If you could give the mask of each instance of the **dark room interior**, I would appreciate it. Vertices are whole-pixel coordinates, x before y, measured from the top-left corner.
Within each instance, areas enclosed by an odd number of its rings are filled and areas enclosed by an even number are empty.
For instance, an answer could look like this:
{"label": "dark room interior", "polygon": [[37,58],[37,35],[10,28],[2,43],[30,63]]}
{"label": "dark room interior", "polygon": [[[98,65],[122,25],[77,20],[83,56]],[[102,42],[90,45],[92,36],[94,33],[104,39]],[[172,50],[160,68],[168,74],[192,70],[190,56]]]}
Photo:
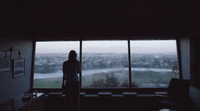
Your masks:
{"label": "dark room interior", "polygon": [[[109,1],[103,0],[79,0],[73,1],[74,0],[58,1],[2,1],[1,7],[0,53],[0,83],[0,111],[67,111],[67,106],[65,102],[65,97],[62,93],[61,85],[57,86],[43,86],[44,84],[39,84],[40,80],[35,77],[43,72],[36,72],[37,59],[39,50],[39,43],[55,41],[60,42],[77,42],[78,58],[82,66],[82,75],[87,74],[89,66],[85,66],[86,63],[91,64],[90,68],[93,69],[99,65],[98,61],[93,60],[97,55],[87,56],[83,55],[89,50],[93,53],[100,50],[95,41],[101,42],[105,41],[109,42],[107,46],[112,46],[126,47],[126,49],[115,48],[111,49],[110,53],[116,51],[116,55],[120,55],[119,52],[125,54],[118,57],[121,59],[115,59],[115,55],[111,55],[105,59],[107,62],[112,61],[118,65],[117,61],[124,60],[124,55],[126,55],[126,65],[122,63],[123,67],[119,66],[122,69],[128,68],[120,73],[122,75],[127,73],[127,85],[125,88],[119,85],[117,87],[110,87],[108,84],[97,89],[94,81],[89,84],[88,76],[80,76],[80,111],[165,111],[161,109],[171,109],[171,111],[200,111],[200,68],[199,60],[200,52],[198,48],[200,40],[200,2],[197,0],[176,0],[172,1],[150,0],[113,0]],[[170,80],[162,83],[158,80],[153,79],[151,80],[159,82],[157,87],[155,82],[153,84],[142,82],[144,78],[139,80],[134,75],[142,73],[141,71],[134,72],[132,68],[136,70],[140,66],[134,67],[136,63],[141,63],[143,59],[133,61],[130,55],[134,55],[133,49],[135,41],[159,41],[173,41],[175,49],[175,60],[169,59],[167,63],[161,66],[166,69],[166,74],[170,73],[168,68],[175,68],[170,64],[176,64],[178,69],[171,69],[176,76],[165,77],[170,79],[174,77],[183,80],[190,80],[188,97],[178,101],[178,108],[162,107],[156,102],[168,99],[169,84]],[[164,52],[172,47],[164,44],[158,47],[158,43],[147,47],[148,51],[154,50]],[[14,75],[18,73],[15,65],[20,54],[23,60],[23,74]],[[3,54],[10,54],[7,59],[9,62],[8,69],[4,69]],[[157,64],[152,65],[146,60],[144,67],[149,69],[160,68]],[[104,71],[96,80],[104,77],[108,79]],[[102,50],[105,51],[109,49],[105,44],[102,44]],[[100,66],[104,68],[115,67],[108,63],[107,66]],[[50,45],[49,48],[56,51],[56,46]],[[117,41],[125,43],[125,45],[121,46]],[[152,60],[158,60],[159,57],[152,57]],[[114,70],[111,71],[113,78],[115,75]],[[119,80],[120,81],[125,80],[123,75]],[[94,51],[89,49],[89,46],[93,47]],[[151,79],[148,75],[145,81]],[[164,81],[166,78],[158,76]],[[32,94],[37,92],[37,97]],[[99,87],[100,83],[96,82],[97,86]],[[48,51],[44,49],[41,53]],[[135,86],[133,80],[137,81]],[[60,85],[60,80],[56,82]],[[69,44],[65,47],[71,47]],[[87,61],[84,59],[90,57]],[[142,49],[137,50],[142,52]],[[188,91],[180,93],[183,94]],[[137,47],[143,47],[138,45]]]}

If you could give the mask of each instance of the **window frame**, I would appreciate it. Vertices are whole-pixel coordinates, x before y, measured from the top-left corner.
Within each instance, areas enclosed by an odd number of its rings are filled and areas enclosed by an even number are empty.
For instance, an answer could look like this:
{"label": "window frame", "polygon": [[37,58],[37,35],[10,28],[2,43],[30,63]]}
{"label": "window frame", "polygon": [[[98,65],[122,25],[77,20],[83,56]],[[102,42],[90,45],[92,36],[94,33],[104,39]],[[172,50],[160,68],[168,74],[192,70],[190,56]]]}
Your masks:
{"label": "window frame", "polygon": [[[57,91],[62,91],[62,89],[60,88],[35,88],[33,87],[34,83],[34,74],[35,58],[36,42],[43,41],[79,41],[80,45],[79,49],[80,51],[79,55],[80,59],[80,64],[82,67],[82,41],[85,40],[126,40],[127,42],[128,48],[129,72],[129,87],[127,88],[81,88],[80,86],[80,91],[89,92],[107,91],[112,91],[116,92],[123,91],[131,91],[151,93],[155,91],[167,91],[168,88],[149,88],[151,87],[143,88],[132,88],[131,83],[131,58],[130,40],[176,40],[177,53],[177,57],[179,69],[179,78],[182,79],[182,71],[180,55],[180,41],[178,37],[163,37],[165,38],[158,37],[154,38],[156,37],[150,38],[152,37],[125,37],[121,38],[119,37],[115,37],[99,38],[92,38],[94,39],[88,38],[84,39],[79,37],[80,38],[66,39],[48,39],[40,40],[35,39],[33,42],[33,46],[32,61],[31,81],[31,91],[37,90],[38,91],[46,92]],[[80,85],[81,87],[82,79],[82,69],[81,67],[80,76]]]}

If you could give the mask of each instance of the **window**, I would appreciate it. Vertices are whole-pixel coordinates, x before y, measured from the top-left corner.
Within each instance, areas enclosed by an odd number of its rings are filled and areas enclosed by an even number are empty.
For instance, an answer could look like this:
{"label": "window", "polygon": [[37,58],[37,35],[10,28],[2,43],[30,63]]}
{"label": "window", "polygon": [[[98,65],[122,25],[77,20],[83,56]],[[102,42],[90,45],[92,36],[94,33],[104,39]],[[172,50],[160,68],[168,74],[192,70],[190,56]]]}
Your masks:
{"label": "window", "polygon": [[177,57],[176,40],[131,40],[130,42],[131,56],[131,83],[132,87],[168,87],[169,81],[170,83],[171,78],[179,78],[178,62]]}
{"label": "window", "polygon": [[67,60],[68,58],[68,54],[70,51],[71,50],[75,50],[77,53],[77,58],[79,61],[79,48],[80,42],[78,41],[56,41],[52,42],[36,42],[35,60],[34,75],[34,81],[33,88],[61,88],[62,82],[62,75],[63,77],[62,68],[63,62]]}
{"label": "window", "polygon": [[[176,39],[170,40],[95,40],[73,41],[40,41],[36,42],[34,74],[33,83],[33,88],[61,88],[62,82],[62,75],[63,77],[62,68],[63,62],[68,59],[68,54],[71,50],[75,50],[77,53],[77,58],[81,63],[82,72],[81,73],[81,88],[92,88],[90,89],[99,88],[103,89],[114,88],[121,88],[119,89],[128,88],[167,88],[169,84],[171,78],[179,78],[179,69],[177,53]],[[80,47],[82,52],[80,54]],[[79,60],[79,55],[81,57]]]}
{"label": "window", "polygon": [[83,41],[82,44],[82,88],[128,88],[129,86],[128,82],[129,78],[128,63],[128,41],[126,40],[111,40],[108,40],[104,41]]}

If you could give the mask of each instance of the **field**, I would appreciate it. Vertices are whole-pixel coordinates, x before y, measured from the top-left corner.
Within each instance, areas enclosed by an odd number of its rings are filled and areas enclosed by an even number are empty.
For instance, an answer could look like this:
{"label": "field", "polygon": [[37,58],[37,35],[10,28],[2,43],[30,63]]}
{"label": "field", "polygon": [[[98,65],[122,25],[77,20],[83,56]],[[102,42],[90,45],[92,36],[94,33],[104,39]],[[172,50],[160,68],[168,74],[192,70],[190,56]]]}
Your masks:
{"label": "field", "polygon": [[[112,69],[121,69],[125,68],[128,69],[129,65],[128,60],[128,55],[123,53],[117,54],[96,54],[91,53],[87,54],[82,54],[82,71],[93,70],[92,74],[84,75],[82,77],[82,88],[107,88],[112,87],[117,88],[124,87],[128,87],[129,79],[129,70],[114,70],[105,72],[106,71],[99,72],[94,70],[103,69],[101,70]],[[176,54],[166,55],[168,54],[131,54],[131,68],[138,68],[145,69],[152,68],[159,71],[147,71],[149,70],[141,71],[131,71],[131,83],[133,87],[167,87],[171,78],[178,78],[179,76],[177,56]],[[38,54],[35,59],[35,63],[34,72],[37,73],[44,74],[47,78],[43,79],[34,79],[34,88],[61,88],[62,81],[62,77],[57,77],[49,78],[49,74],[53,74],[58,71],[62,69],[62,64],[66,59],[67,61],[66,54]],[[167,69],[172,71],[162,71],[162,69]]]}
{"label": "field", "polygon": [[[111,87],[117,88],[124,87],[128,87],[128,84],[126,86],[126,82],[128,83],[128,71],[122,71],[120,72],[116,72],[102,73],[98,73],[91,75],[82,76],[82,88],[104,88],[109,87],[109,83],[107,86],[105,86],[106,80],[110,79],[108,78],[114,78],[113,80],[109,81],[113,83],[118,83],[120,84],[115,84]],[[161,73],[155,72],[146,72],[136,71],[132,71],[132,84],[134,81],[134,87],[167,87],[171,78],[178,78],[179,76],[178,74],[170,73],[168,72],[160,74]],[[59,77],[55,78],[37,79],[34,80],[34,87],[37,88],[61,88],[62,81],[62,77]],[[99,86],[95,86],[95,82],[99,84]],[[103,83],[104,85],[101,84]],[[113,77],[112,76],[113,73]]]}

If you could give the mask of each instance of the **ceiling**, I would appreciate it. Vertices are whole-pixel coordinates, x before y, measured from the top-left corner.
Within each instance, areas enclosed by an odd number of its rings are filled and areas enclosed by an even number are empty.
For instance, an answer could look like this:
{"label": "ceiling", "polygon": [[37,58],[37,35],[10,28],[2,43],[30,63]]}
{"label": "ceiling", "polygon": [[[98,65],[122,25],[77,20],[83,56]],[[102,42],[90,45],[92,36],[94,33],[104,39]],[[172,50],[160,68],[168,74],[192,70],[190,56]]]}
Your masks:
{"label": "ceiling", "polygon": [[56,1],[18,1],[10,3],[10,2],[5,3],[4,11],[4,15],[14,18],[24,24],[30,32],[34,32],[35,35],[40,35],[44,36],[46,34],[49,36],[54,36],[57,34],[60,36],[67,36],[64,34],[68,33],[69,36],[79,36],[83,35],[88,36],[102,36],[106,34],[115,36],[118,35],[131,35],[132,32],[136,35],[174,35],[182,33],[184,26],[192,17],[196,15],[197,9],[196,2],[192,2],[188,0],[176,0],[172,1],[154,0],[71,0],[61,1]]}

